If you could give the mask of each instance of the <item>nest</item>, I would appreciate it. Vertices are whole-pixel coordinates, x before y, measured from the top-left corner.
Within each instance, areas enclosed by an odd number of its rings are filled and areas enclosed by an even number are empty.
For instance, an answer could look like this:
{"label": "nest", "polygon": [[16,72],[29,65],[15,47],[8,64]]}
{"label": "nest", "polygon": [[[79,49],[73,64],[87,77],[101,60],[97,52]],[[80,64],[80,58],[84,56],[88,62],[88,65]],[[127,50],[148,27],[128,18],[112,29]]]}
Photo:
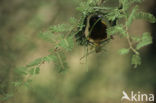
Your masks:
{"label": "nest", "polygon": [[94,13],[90,13],[84,17],[82,21],[83,25],[83,27],[81,28],[79,28],[79,32],[75,35],[76,39],[77,42],[81,45],[86,45],[84,46],[93,45],[99,45],[111,39],[112,38],[108,37],[107,30],[108,27],[113,25],[115,24],[111,22],[106,19],[105,16],[106,14],[99,12],[92,12]]}

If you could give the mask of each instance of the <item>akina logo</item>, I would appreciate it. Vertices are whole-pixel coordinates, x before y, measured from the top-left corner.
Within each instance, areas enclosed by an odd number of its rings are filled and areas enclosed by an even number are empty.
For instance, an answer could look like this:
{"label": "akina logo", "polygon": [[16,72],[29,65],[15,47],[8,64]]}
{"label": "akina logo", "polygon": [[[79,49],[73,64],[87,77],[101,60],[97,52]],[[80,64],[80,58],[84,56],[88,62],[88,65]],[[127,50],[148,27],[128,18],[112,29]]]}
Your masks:
{"label": "akina logo", "polygon": [[137,102],[143,102],[147,101],[150,102],[154,102],[154,98],[155,100],[154,95],[155,94],[146,94],[142,93],[139,91],[136,93],[133,92],[135,91],[131,91],[130,95],[128,95],[124,90],[122,93],[123,95],[121,99],[121,101],[125,100]]}

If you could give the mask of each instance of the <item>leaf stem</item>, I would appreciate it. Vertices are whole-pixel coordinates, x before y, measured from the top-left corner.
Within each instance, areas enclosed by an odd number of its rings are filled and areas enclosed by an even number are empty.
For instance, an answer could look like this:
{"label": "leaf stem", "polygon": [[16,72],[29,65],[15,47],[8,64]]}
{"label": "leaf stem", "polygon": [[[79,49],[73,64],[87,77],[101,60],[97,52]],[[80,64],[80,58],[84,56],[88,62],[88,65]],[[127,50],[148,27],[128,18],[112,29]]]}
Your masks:
{"label": "leaf stem", "polygon": [[56,53],[58,58],[60,62],[61,67],[63,68],[61,69],[65,69],[64,65],[61,58],[59,53]]}
{"label": "leaf stem", "polygon": [[127,35],[128,45],[129,43],[130,48],[135,54],[139,55],[139,52],[135,49],[134,48],[130,39],[130,37],[131,36]]}
{"label": "leaf stem", "polygon": [[130,39],[130,36],[128,32],[128,28],[126,24],[125,28],[126,27],[127,36],[127,40],[130,48],[136,55],[139,55],[139,52],[134,48]]}

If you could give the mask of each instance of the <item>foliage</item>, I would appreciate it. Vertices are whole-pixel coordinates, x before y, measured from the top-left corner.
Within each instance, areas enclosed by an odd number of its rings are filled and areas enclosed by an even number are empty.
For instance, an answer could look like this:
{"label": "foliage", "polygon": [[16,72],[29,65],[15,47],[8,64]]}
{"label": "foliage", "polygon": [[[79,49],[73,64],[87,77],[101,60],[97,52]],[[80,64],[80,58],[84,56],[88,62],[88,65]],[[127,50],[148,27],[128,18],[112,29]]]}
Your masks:
{"label": "foliage", "polygon": [[[79,10],[82,14],[82,15],[78,21],[75,17],[70,18],[69,24],[60,24],[53,26],[49,27],[47,31],[39,33],[39,37],[48,42],[52,44],[53,48],[52,47],[49,51],[49,55],[44,57],[38,58],[33,61],[25,66],[16,69],[16,73],[22,76],[23,77],[27,77],[27,78],[13,82],[14,87],[18,87],[23,85],[28,87],[31,82],[31,76],[36,75],[40,73],[40,66],[45,63],[53,62],[55,65],[55,69],[59,72],[63,72],[67,70],[68,66],[66,60],[66,55],[71,52],[74,47],[74,36],[77,32],[81,31],[84,26],[83,21],[84,23],[84,19],[89,13],[97,11],[103,12],[107,14],[105,16],[108,20],[114,22],[112,21],[117,20],[117,25],[109,27],[107,31],[108,36],[117,35],[127,40],[129,45],[129,47],[127,48],[123,48],[118,52],[122,55],[126,54],[133,52],[131,60],[131,64],[136,68],[137,66],[141,65],[141,59],[140,54],[138,50],[152,43],[152,38],[149,32],[143,33],[143,34],[141,38],[134,36],[129,34],[128,29],[132,23],[135,19],[143,19],[148,21],[151,23],[155,23],[156,19],[152,14],[144,12],[139,10],[138,5],[135,5],[135,8],[134,6],[130,12],[130,7],[134,4],[143,2],[141,1],[143,0],[119,0],[119,4],[122,6],[113,8],[109,7],[104,7],[96,5],[96,4],[100,2],[100,0],[89,0],[86,2],[81,2],[78,8],[76,9]],[[2,100],[6,100],[7,98],[12,96],[13,95],[8,95]],[[126,21],[124,23],[119,21],[121,20],[121,19]],[[137,45],[132,45],[135,43]],[[106,11],[110,11],[108,12],[106,13]]]}
{"label": "foliage", "polygon": [[[113,11],[114,13],[114,17],[116,17],[118,20],[118,24],[115,26],[108,29],[107,28],[107,33],[110,35],[121,35],[126,39],[127,39],[129,46],[129,48],[123,48],[119,51],[121,55],[130,53],[131,50],[134,53],[132,57],[131,64],[134,65],[135,69],[138,65],[141,65],[141,59],[140,54],[138,50],[139,50],[144,47],[152,43],[152,38],[149,32],[146,32],[142,34],[142,37],[138,37],[129,34],[128,29],[135,19],[143,19],[151,23],[155,23],[156,22],[156,18],[151,14],[146,12],[140,11],[137,4],[135,3],[140,3],[143,1],[141,0],[119,0],[119,1],[122,6],[123,7],[118,10]],[[111,12],[109,14],[108,12],[107,18],[111,20],[115,19],[115,18],[112,19],[113,16]],[[121,16],[124,21],[125,19],[125,22],[121,24],[119,21],[120,19],[121,21]],[[135,5],[130,12],[130,8],[132,4],[136,4]],[[110,17],[108,16],[111,15]]]}
{"label": "foliage", "polygon": [[140,56],[135,54],[135,55],[132,56],[132,61],[131,59],[132,66],[133,64],[135,68],[139,65],[141,65],[141,57]]}
{"label": "foliage", "polygon": [[152,38],[150,34],[151,33],[146,32],[144,33],[143,34],[140,41],[136,46],[137,51],[138,50],[147,45],[151,44],[152,42]]}
{"label": "foliage", "polygon": [[128,54],[129,53],[129,49],[125,48],[123,48],[119,50],[119,52],[121,55]]}

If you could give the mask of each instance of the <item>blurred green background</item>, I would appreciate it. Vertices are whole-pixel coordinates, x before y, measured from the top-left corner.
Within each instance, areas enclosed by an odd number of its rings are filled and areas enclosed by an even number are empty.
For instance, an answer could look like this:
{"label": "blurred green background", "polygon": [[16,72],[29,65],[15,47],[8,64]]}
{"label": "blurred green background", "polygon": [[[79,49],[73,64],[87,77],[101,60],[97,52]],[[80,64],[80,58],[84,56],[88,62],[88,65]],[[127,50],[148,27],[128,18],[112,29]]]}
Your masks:
{"label": "blurred green background", "polygon": [[[89,68],[87,71],[84,59],[81,62],[80,59],[84,54],[85,52],[83,47],[75,46],[75,49],[67,56],[67,60],[70,68],[65,74],[61,74],[54,70],[52,63],[42,65],[41,70],[39,75],[33,77],[33,81],[29,88],[23,87],[18,88],[16,92],[13,97],[6,101],[1,102],[4,103],[121,103],[122,91],[124,90],[128,92],[132,91],[144,93],[156,93],[156,35],[156,24],[149,24],[142,20],[136,20],[132,25],[130,29],[130,33],[140,34],[146,31],[152,32],[154,42],[151,46],[145,47],[141,52],[143,63],[139,68],[135,69],[130,65],[130,55],[122,56],[118,54],[118,50],[123,47],[127,47],[127,42],[118,37],[114,37],[114,38],[106,47],[106,51],[99,54],[93,54],[88,57],[88,64]],[[77,17],[81,14],[75,9],[79,4],[79,2],[84,0],[0,0],[0,97],[10,92],[10,83],[12,79],[16,77],[14,74],[14,69],[19,66],[25,65],[37,58],[45,56],[49,54],[48,51],[52,45],[38,38],[38,33],[41,31],[45,31],[49,26],[62,23],[67,23],[72,16]],[[141,9],[148,11],[156,15],[156,0],[144,0],[144,3],[141,4]],[[110,0],[110,5],[116,4],[117,0]]]}

